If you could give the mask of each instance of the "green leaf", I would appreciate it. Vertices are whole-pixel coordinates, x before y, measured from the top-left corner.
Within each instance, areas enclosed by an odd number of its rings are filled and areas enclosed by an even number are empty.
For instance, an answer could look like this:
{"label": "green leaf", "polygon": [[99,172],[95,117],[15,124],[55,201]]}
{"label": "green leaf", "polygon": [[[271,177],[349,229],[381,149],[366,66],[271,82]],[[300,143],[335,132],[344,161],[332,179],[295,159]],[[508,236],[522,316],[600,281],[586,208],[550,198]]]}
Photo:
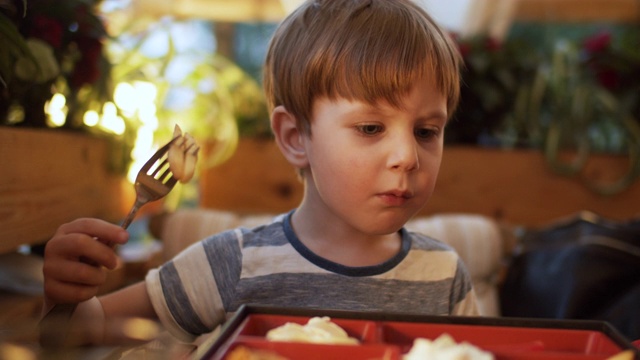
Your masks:
{"label": "green leaf", "polygon": [[24,39],[17,29],[14,23],[7,17],[4,14],[0,13],[0,34],[2,34],[4,38],[10,42],[8,50],[12,50],[17,49],[25,54],[29,53],[29,50]]}

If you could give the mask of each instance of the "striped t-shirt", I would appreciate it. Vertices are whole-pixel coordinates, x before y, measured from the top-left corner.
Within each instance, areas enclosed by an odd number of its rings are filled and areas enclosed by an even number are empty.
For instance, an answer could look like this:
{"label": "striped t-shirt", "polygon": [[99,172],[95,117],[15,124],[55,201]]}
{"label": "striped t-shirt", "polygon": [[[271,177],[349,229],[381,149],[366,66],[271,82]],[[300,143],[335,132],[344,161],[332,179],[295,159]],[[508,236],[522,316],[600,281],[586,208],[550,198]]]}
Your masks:
{"label": "striped t-shirt", "polygon": [[146,278],[147,289],[154,308],[164,326],[175,336],[186,341],[192,341],[196,336],[210,332],[220,325],[243,304],[385,312],[394,312],[436,315],[477,315],[476,299],[469,276],[459,257],[448,245],[423,235],[401,229],[402,244],[400,253],[385,262],[375,266],[349,267],[332,262],[314,254],[298,239],[291,227],[290,214],[277,217],[272,223],[252,229],[241,228],[214,235],[194,244],[158,269],[151,270]]}

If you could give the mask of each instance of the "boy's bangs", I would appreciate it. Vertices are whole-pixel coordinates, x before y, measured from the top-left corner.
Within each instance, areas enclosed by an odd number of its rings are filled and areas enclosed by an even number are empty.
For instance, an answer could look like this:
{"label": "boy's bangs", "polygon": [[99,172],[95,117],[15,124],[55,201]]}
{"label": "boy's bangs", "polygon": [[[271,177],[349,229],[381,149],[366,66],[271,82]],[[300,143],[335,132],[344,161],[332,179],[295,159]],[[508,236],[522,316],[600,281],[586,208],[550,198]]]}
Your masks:
{"label": "boy's bangs", "polygon": [[309,133],[314,100],[323,96],[332,99],[343,98],[364,102],[374,105],[381,100],[393,106],[400,107],[402,98],[419,81],[430,81],[447,99],[447,115],[451,116],[457,105],[459,94],[459,66],[461,62],[457,47],[450,37],[442,31],[422,9],[411,1],[391,0],[315,0],[306,2],[286,19],[276,32],[269,49],[265,63],[264,86],[271,111],[276,106],[282,105],[298,119],[300,127]]}
{"label": "boy's bangs", "polygon": [[340,97],[352,100],[362,101],[373,105],[382,100],[396,107],[400,107],[402,98],[418,81],[430,81],[435,83],[438,90],[448,93],[445,89],[444,80],[440,74],[435,74],[433,70],[435,68],[433,59],[426,59],[426,54],[415,52],[411,54],[407,54],[396,48],[390,51],[377,53],[373,58],[361,59],[356,56],[352,59],[344,59],[348,63],[337,66],[338,71],[333,78],[333,83],[328,87],[326,95],[330,98]]}
{"label": "boy's bangs", "polygon": [[342,48],[335,53],[324,53],[327,57],[318,63],[324,63],[322,74],[314,75],[315,79],[321,79],[324,83],[319,87],[321,94],[331,98],[341,97],[353,100],[363,101],[372,104],[384,100],[393,106],[399,107],[403,96],[419,81],[430,81],[448,98],[447,108],[450,114],[457,104],[459,89],[459,63],[457,49],[450,39],[436,27],[426,28],[415,24],[424,24],[424,21],[412,21],[406,18],[412,14],[400,13],[394,18],[387,13],[376,12],[360,22],[356,21],[350,22],[348,28],[335,35],[339,38],[334,43],[342,44]]}

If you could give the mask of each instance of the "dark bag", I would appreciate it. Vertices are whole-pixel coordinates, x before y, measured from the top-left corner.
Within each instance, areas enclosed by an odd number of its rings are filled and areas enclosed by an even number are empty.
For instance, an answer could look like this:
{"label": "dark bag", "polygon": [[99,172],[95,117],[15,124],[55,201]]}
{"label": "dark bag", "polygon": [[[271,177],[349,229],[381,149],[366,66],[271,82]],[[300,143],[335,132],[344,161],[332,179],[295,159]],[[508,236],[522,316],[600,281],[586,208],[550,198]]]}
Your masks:
{"label": "dark bag", "polygon": [[630,340],[640,339],[640,220],[622,223],[608,221],[590,213],[582,213],[568,221],[541,230],[528,232],[524,234],[508,268],[500,294],[502,316],[567,319],[588,319],[608,321]]}

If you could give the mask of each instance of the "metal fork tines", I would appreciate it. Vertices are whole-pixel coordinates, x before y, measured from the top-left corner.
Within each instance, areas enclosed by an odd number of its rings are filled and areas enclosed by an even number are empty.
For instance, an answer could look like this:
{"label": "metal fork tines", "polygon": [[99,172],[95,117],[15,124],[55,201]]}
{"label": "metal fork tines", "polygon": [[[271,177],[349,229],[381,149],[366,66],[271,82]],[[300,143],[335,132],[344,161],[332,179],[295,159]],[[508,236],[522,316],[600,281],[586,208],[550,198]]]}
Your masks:
{"label": "metal fork tines", "polygon": [[176,138],[174,138],[155,153],[142,167],[138,173],[135,182],[136,197],[135,202],[121,226],[125,229],[130,225],[141,206],[149,202],[157,200],[168,194],[175,185],[177,180],[171,172],[167,156],[169,148]]}

